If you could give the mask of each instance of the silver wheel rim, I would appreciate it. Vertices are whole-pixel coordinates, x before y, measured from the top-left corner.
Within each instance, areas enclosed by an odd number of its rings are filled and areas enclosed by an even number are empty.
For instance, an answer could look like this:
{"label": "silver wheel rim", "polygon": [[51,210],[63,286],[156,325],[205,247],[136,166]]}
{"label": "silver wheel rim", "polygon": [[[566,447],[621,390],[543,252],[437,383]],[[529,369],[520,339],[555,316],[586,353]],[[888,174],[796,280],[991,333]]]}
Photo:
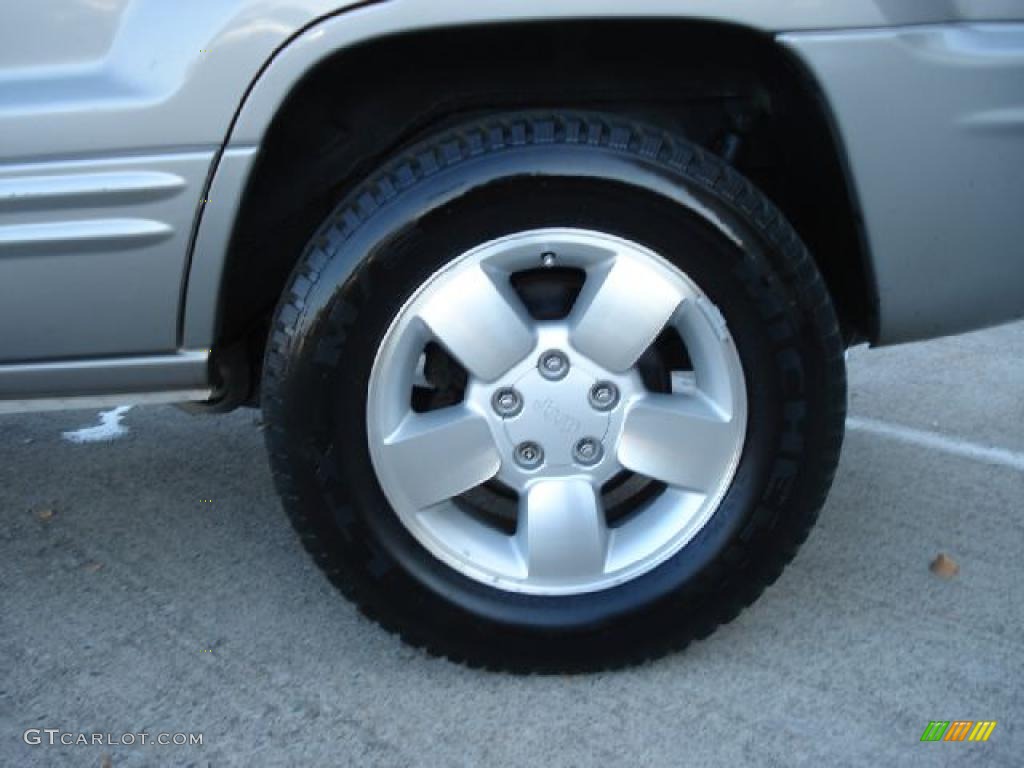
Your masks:
{"label": "silver wheel rim", "polygon": [[[651,250],[620,238],[593,231],[545,228],[501,238],[464,253],[430,277],[400,310],[381,343],[370,377],[367,410],[369,449],[380,486],[405,528],[434,556],[464,575],[501,590],[542,595],[578,594],[605,589],[641,576],[680,551],[709,522],[733,480],[746,433],[747,401],[742,365],[721,313],[687,275]],[[533,319],[509,279],[515,273],[558,265],[584,271],[584,284],[566,319],[540,322]],[[424,350],[429,343],[439,344],[469,374],[462,402],[426,412],[414,410],[410,396],[423,375]],[[636,363],[667,327],[675,330],[685,345],[693,370],[672,372],[669,392],[647,390]],[[467,511],[459,498],[489,482],[516,494],[515,532],[501,530]],[[657,482],[662,490],[612,526],[606,517],[602,489],[625,472]]]}

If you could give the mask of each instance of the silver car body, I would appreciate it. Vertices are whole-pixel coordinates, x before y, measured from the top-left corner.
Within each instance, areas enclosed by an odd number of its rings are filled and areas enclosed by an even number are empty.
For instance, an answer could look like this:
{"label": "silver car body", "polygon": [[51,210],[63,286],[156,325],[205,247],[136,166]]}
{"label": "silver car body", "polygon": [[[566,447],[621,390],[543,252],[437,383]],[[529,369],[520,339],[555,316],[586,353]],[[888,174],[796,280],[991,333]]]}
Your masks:
{"label": "silver car body", "polygon": [[522,20],[665,17],[722,21],[768,34],[802,61],[823,95],[834,122],[853,194],[858,202],[878,305],[877,345],[926,338],[1001,322],[1024,314],[1024,0],[635,0],[629,4],[604,0],[174,0],[33,0],[0,6],[0,398],[12,407],[85,396],[162,400],[202,399],[209,392],[208,354],[214,339],[221,281],[230,234],[254,158],[276,112],[302,77],[326,57],[359,43],[418,29]]}

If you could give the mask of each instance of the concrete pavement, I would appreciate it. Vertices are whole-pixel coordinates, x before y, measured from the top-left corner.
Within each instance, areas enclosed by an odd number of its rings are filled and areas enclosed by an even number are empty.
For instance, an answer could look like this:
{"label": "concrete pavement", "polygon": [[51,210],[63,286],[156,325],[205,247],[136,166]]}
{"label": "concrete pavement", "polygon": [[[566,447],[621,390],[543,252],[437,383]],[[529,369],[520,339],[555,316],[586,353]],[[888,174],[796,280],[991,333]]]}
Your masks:
{"label": "concrete pavement", "polygon": [[[413,651],[363,618],[327,584],[297,543],[273,493],[255,412],[196,418],[169,407],[136,408],[119,415],[128,434],[110,442],[69,443],[61,433],[100,424],[96,411],[0,416],[0,766],[506,766],[738,766],[955,765],[1020,766],[1024,743],[1024,471],[992,456],[1024,457],[1024,324],[953,339],[893,349],[851,352],[851,414],[863,423],[848,434],[840,472],[819,525],[781,580],[735,622],[684,652],[636,669],[592,676],[523,678],[469,670]],[[22,738],[29,727],[88,733],[203,733],[203,746],[30,746]],[[998,720],[988,744],[920,743],[919,738],[930,720]],[[928,563],[941,551],[960,564],[959,576],[946,580],[929,573]]]}

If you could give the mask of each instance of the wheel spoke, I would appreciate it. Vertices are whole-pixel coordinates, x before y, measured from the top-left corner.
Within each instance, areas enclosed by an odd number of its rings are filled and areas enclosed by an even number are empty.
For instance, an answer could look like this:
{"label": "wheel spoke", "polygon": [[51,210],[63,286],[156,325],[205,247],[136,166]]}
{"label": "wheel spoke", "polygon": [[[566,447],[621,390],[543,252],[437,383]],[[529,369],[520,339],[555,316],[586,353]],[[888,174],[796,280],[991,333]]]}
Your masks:
{"label": "wheel spoke", "polygon": [[573,311],[572,344],[583,354],[612,371],[623,372],[630,368],[659,335],[685,297],[683,287],[672,280],[660,266],[649,259],[621,252],[613,261],[596,269],[589,275]]}
{"label": "wheel spoke", "polygon": [[383,442],[383,456],[388,479],[398,484],[416,507],[421,509],[458,495],[491,479],[500,468],[500,457],[488,425],[484,417],[462,405],[422,414],[410,413],[395,432]]}
{"label": "wheel spoke", "polygon": [[705,493],[716,486],[732,461],[739,442],[736,425],[704,396],[699,393],[693,396],[651,394],[634,404],[626,416],[618,452],[619,462],[628,469],[678,488]]}
{"label": "wheel spoke", "polygon": [[440,287],[420,313],[420,317],[440,343],[473,375],[485,381],[494,381],[527,355],[533,347],[534,339],[530,323],[520,302],[510,285],[501,285],[479,265],[452,275],[441,283]]}
{"label": "wheel spoke", "polygon": [[530,487],[521,500],[518,536],[530,578],[558,582],[599,576],[604,572],[608,535],[605,518],[598,496],[590,483],[580,479],[554,479],[541,481]]}

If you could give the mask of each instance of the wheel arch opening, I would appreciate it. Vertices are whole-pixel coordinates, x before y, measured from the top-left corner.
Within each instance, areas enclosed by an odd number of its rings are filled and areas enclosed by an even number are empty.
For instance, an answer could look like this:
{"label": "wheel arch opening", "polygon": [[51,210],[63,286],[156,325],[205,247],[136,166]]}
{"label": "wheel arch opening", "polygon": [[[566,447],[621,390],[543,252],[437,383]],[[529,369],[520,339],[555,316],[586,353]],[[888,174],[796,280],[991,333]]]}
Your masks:
{"label": "wheel arch opening", "polygon": [[437,29],[377,39],[336,53],[321,61],[295,86],[269,126],[245,189],[227,253],[218,306],[217,347],[246,343],[252,375],[258,377],[269,318],[306,243],[337,202],[388,157],[428,132],[481,113],[532,108],[590,109],[616,113],[678,132],[730,161],[782,209],[811,250],[829,288],[848,342],[876,336],[877,300],[857,206],[827,103],[807,71],[769,35],[738,26],[680,20],[590,20],[501,24]]}

